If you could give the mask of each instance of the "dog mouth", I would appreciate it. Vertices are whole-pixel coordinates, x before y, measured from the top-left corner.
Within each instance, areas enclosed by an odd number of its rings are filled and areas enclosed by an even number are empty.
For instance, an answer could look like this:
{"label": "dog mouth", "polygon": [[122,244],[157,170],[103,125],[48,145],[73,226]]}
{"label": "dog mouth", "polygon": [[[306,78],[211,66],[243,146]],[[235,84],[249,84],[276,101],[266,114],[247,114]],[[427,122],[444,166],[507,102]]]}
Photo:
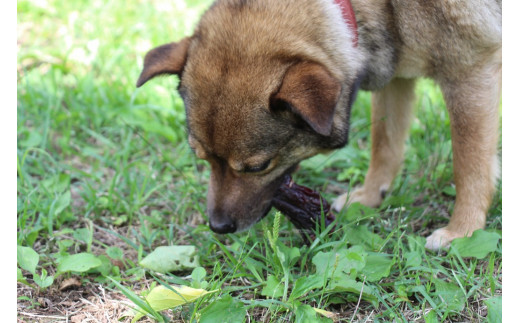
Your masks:
{"label": "dog mouth", "polygon": [[273,190],[274,192],[273,196],[270,201],[266,208],[256,222],[258,223],[268,215],[270,211],[273,207],[279,210],[276,206],[277,205],[281,195],[283,195],[282,191],[282,187],[286,184],[288,179],[291,179],[291,174],[299,168],[299,164],[295,164],[285,171],[281,176],[277,178],[276,183]]}
{"label": "dog mouth", "polygon": [[320,193],[307,187],[296,184],[292,179],[291,174],[297,168],[296,164],[287,171],[272,183],[270,189],[273,195],[269,201],[264,201],[264,206],[257,220],[252,223],[244,223],[238,226],[238,231],[242,231],[253,224],[259,222],[268,215],[270,211],[273,207],[289,218],[289,219],[300,232],[306,243],[309,243],[315,236],[315,230],[321,228],[325,228],[332,224],[336,217],[331,211],[331,205],[322,197]]}

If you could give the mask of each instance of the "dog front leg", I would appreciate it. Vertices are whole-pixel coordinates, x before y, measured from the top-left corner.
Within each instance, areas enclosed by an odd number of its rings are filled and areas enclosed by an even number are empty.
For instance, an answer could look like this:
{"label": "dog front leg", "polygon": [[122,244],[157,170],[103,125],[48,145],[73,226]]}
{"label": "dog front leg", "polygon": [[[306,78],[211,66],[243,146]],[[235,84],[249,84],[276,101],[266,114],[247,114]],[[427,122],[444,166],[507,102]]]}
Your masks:
{"label": "dog front leg", "polygon": [[415,79],[409,79],[395,78],[381,90],[372,93],[371,127],[372,143],[370,164],[363,186],[350,193],[346,193],[338,197],[332,205],[335,210],[340,211],[344,206],[356,202],[372,207],[378,207],[390,187],[393,180],[401,166],[404,153],[404,146],[408,133],[414,98]]}
{"label": "dog front leg", "polygon": [[454,178],[456,189],[456,201],[448,226],[437,230],[427,238],[426,247],[433,250],[448,246],[452,240],[459,237],[470,236],[474,231],[485,227],[486,215],[495,191],[495,183],[499,172],[497,150],[499,119],[499,102],[501,90],[501,64],[496,63],[479,71],[473,71],[472,75],[465,77],[457,82],[440,82],[450,115],[454,170]]}

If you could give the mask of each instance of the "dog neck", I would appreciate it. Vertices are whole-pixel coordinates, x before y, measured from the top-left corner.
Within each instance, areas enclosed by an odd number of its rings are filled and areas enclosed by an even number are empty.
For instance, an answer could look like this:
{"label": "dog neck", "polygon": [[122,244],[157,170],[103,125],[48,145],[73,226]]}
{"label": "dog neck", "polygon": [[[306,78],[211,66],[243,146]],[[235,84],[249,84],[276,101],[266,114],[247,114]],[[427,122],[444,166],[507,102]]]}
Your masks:
{"label": "dog neck", "polygon": [[358,43],[358,31],[357,24],[354,12],[350,0],[334,0],[334,1],[341,9],[342,14],[343,18],[348,26],[350,26],[354,35],[353,41],[354,45],[354,47],[357,47]]}
{"label": "dog neck", "polygon": [[[394,76],[395,70],[401,54],[400,49],[402,45],[399,29],[395,26],[396,13],[391,1],[342,0],[333,0],[334,3],[343,2],[348,2],[355,10],[355,17],[349,26],[356,23],[357,29],[351,29],[352,39],[357,39],[358,46],[353,48],[359,49],[362,53],[363,58],[362,69],[365,76],[361,84],[361,89],[372,91],[382,89]],[[408,13],[401,13],[402,16]],[[344,18],[346,13],[342,13]]]}

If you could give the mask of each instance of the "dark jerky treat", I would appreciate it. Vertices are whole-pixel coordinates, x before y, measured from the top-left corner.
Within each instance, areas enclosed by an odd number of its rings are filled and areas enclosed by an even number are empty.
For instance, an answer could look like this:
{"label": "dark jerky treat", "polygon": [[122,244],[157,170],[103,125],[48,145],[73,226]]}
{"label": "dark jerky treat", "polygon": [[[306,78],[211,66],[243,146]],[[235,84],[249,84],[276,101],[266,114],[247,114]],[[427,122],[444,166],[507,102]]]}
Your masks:
{"label": "dark jerky treat", "polygon": [[316,223],[321,223],[322,214],[325,215],[325,225],[327,226],[334,221],[335,216],[330,210],[330,205],[318,192],[314,191],[307,187],[296,184],[290,176],[286,176],[283,183],[277,192],[273,200],[273,206],[289,218],[292,223],[299,229],[301,233],[312,232],[316,227]]}

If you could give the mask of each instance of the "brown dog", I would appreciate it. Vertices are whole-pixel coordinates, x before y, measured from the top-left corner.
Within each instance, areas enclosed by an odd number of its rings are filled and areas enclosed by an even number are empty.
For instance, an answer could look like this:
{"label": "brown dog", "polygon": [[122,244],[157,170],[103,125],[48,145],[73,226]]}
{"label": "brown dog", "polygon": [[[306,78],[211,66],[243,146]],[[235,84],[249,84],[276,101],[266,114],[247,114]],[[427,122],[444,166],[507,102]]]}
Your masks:
{"label": "brown dog", "polygon": [[400,168],[414,98],[414,79],[425,76],[436,80],[442,89],[450,115],[457,194],[454,211],[448,226],[435,231],[427,240],[427,248],[434,249],[447,246],[452,239],[470,234],[475,230],[484,227],[487,210],[493,197],[498,169],[497,149],[501,87],[501,1],[490,0],[430,1],[397,0],[323,0],[219,0],[205,13],[192,36],[154,49],[147,54],[137,87],[159,74],[176,74],[180,76],[179,91],[185,103],[190,143],[197,156],[210,162],[212,169],[207,201],[211,229],[216,232],[225,233],[246,229],[261,219],[270,209],[273,196],[284,174],[290,173],[301,160],[342,146],[347,143],[350,108],[358,88],[373,91],[372,124],[372,158],[364,186],[349,195],[341,195],[333,205],[338,210],[348,203],[357,201],[369,206],[378,206]]}

